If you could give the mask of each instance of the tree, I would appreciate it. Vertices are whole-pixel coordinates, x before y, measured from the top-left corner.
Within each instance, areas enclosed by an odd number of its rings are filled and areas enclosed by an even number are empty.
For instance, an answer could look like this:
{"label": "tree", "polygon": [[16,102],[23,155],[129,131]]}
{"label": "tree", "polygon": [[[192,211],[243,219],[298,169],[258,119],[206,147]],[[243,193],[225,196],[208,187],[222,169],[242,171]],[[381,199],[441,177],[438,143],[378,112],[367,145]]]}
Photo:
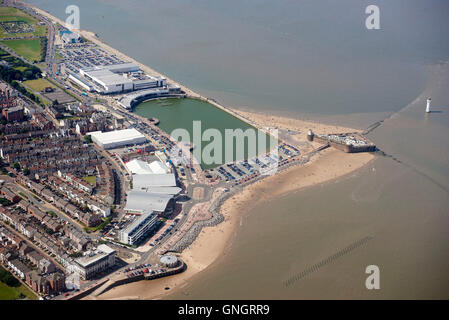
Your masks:
{"label": "tree", "polygon": [[22,169],[22,173],[25,175],[27,175],[31,172],[30,171],[29,169],[25,167],[25,168]]}
{"label": "tree", "polygon": [[8,206],[12,204],[13,203],[8,200],[9,199],[4,198],[0,198],[0,204],[4,206]]}
{"label": "tree", "polygon": [[84,256],[83,255],[83,253],[78,251],[79,252],[75,252],[71,254],[70,253],[70,257],[76,258]]}
{"label": "tree", "polygon": [[49,211],[46,213],[55,218],[57,217],[57,214],[56,213],[52,211]]}
{"label": "tree", "polygon": [[33,78],[33,74],[31,70],[26,70],[23,74],[26,79],[31,79]]}
{"label": "tree", "polygon": [[84,138],[85,142],[88,143],[92,143],[92,139],[90,135],[85,135]]}
{"label": "tree", "polygon": [[20,165],[17,161],[15,162],[14,162],[12,167],[17,170],[20,170]]}
{"label": "tree", "polygon": [[11,287],[13,287],[20,286],[20,282],[10,273],[4,269],[0,267],[0,281]]}

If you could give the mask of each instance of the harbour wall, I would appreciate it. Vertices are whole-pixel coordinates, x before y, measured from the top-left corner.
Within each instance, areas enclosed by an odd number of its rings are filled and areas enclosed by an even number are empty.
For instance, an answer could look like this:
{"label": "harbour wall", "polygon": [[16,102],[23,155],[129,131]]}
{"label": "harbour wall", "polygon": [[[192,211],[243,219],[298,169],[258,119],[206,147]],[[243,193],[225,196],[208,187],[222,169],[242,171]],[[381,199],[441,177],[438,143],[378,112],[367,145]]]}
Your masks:
{"label": "harbour wall", "polygon": [[181,262],[179,266],[158,274],[144,274],[135,276],[130,278],[126,277],[121,279],[113,280],[111,278],[110,283],[105,284],[103,288],[97,287],[98,289],[94,294],[95,297],[115,287],[139,281],[146,280],[151,280],[155,279],[169,276],[180,273],[186,270],[187,266],[182,260],[178,260]]}
{"label": "harbour wall", "polygon": [[360,146],[356,146],[343,144],[328,140],[329,139],[322,138],[315,135],[314,135],[311,141],[315,141],[320,142],[324,144],[328,144],[334,148],[342,151],[348,153],[370,152],[375,152],[376,150],[376,146],[371,144],[370,145]]}

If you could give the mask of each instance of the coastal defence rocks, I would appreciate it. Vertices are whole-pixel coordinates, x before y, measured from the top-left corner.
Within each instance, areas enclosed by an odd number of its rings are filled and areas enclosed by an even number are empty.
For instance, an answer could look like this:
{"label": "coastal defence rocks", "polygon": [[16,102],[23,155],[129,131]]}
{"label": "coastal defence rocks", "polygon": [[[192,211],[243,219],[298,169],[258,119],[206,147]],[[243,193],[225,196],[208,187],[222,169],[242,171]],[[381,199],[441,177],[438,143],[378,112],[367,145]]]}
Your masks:
{"label": "coastal defence rocks", "polygon": [[[174,244],[170,249],[164,252],[165,253],[173,252],[180,253],[194,242],[204,227],[209,227],[217,225],[224,221],[224,216],[220,213],[220,209],[224,202],[242,190],[242,188],[265,178],[267,176],[259,175],[254,179],[244,183],[237,187],[232,188],[231,190],[222,194],[211,204],[210,208],[211,218],[207,220],[203,220],[195,222],[179,241]],[[296,165],[303,165],[307,163],[313,155],[327,148],[329,145],[324,145],[306,154],[283,166],[278,168],[279,172]]]}
{"label": "coastal defence rocks", "polygon": [[180,253],[190,245],[193,243],[200,233],[203,227],[207,227],[214,226],[224,221],[224,217],[219,211],[219,209],[226,199],[232,195],[227,193],[221,195],[212,203],[210,208],[211,218],[207,220],[203,220],[195,222],[192,226],[178,242],[172,246],[173,247],[165,252],[175,252]]}

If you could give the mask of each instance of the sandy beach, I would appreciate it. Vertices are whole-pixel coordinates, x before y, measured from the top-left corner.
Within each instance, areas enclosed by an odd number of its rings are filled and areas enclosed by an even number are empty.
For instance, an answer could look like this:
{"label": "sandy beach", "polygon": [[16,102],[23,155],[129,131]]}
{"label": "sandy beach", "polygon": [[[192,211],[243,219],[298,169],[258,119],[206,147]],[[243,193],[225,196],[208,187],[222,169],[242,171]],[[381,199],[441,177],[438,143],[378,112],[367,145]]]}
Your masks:
{"label": "sandy beach", "polygon": [[[216,226],[204,228],[194,243],[184,250],[180,256],[188,266],[185,272],[170,277],[154,280],[137,282],[117,287],[110,290],[99,296],[98,299],[158,299],[168,294],[175,288],[180,289],[206,268],[211,267],[226,255],[232,244],[232,239],[240,224],[242,213],[246,212],[259,203],[314,185],[325,183],[348,174],[362,167],[374,159],[374,155],[366,153],[354,154],[349,154],[330,148],[312,157],[306,165],[292,167],[248,186],[225,202],[221,209],[225,221]],[[303,153],[308,152],[320,145],[315,142],[311,143],[306,141],[306,133],[309,128],[318,133],[329,133],[352,132],[358,131],[350,128],[307,121],[246,111],[231,109],[210,101],[211,103],[247,120],[251,124],[259,128],[277,128],[285,130],[291,130],[290,137]],[[164,76],[169,82],[179,85],[189,96],[204,99],[206,98],[149,67],[124,54],[104,43],[92,32],[84,30],[77,30],[83,37],[124,60],[136,63],[141,69],[150,74]],[[36,11],[61,25],[66,25],[63,21],[38,8],[33,7]]]}
{"label": "sandy beach", "polygon": [[[204,228],[194,243],[184,250],[180,256],[186,263],[188,268],[185,272],[171,277],[150,281],[142,281],[114,288],[98,297],[100,299],[120,299],[124,297],[132,297],[132,299],[157,299],[165,296],[172,291],[174,287],[180,290],[194,277],[200,276],[200,272],[225,258],[228,251],[233,244],[232,240],[240,225],[242,215],[256,205],[261,203],[307,187],[328,182],[351,173],[369,163],[375,156],[369,153],[349,154],[335,149],[329,148],[312,157],[306,165],[292,167],[248,186],[225,202],[221,209],[225,221],[216,226]],[[302,133],[297,138],[299,143],[305,142],[305,132],[310,128],[317,132],[352,132],[357,130],[348,128],[308,122],[294,119],[234,110],[242,116],[251,120],[261,126],[273,126],[273,122],[280,128],[294,130]],[[167,286],[170,290],[164,290]]]}

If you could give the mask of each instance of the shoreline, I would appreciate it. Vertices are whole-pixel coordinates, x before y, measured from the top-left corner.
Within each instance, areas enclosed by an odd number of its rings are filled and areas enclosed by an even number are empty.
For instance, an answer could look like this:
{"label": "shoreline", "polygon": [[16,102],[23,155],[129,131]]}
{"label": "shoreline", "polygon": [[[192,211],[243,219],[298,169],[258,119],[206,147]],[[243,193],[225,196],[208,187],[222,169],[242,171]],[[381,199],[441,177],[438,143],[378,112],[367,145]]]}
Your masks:
{"label": "shoreline", "polygon": [[[199,98],[208,99],[179,83],[163,74],[148,66],[127,55],[112,47],[100,39],[97,34],[88,30],[80,29],[75,31],[89,41],[95,43],[104,49],[112,53],[125,60],[130,60],[127,62],[132,62],[136,64],[144,71],[152,75],[165,77],[167,81],[177,85],[181,87],[181,88],[186,94],[198,97]],[[27,3],[23,3],[24,5],[33,9],[42,15],[53,21],[58,23],[64,27],[66,27],[66,23],[57,17],[54,16],[50,13],[34,5]]]}
{"label": "shoreline", "polygon": [[[213,98],[206,97],[194,91],[180,83],[144,64],[114,48],[99,38],[96,33],[88,30],[79,29],[75,31],[86,39],[96,44],[106,51],[115,55],[125,61],[134,63],[149,75],[165,77],[167,81],[180,87],[185,94],[187,98],[196,99],[206,102],[223,111],[243,121],[252,126],[254,126],[254,124],[251,120],[241,116],[232,108],[223,105]],[[50,13],[33,5],[26,3],[23,4],[33,9],[50,20],[56,22],[65,27],[66,26],[65,22],[54,16]],[[265,131],[262,127],[258,129]]]}
{"label": "shoreline", "polygon": [[[349,154],[330,148],[312,157],[309,162],[304,165],[295,165],[275,175],[261,180],[247,186],[240,192],[226,200],[219,210],[224,217],[224,221],[213,227],[204,227],[193,243],[179,255],[187,265],[187,270],[177,275],[150,281],[141,281],[114,288],[100,295],[97,299],[152,299],[166,296],[174,286],[178,290],[182,289],[192,278],[224,257],[233,244],[232,239],[242,223],[243,214],[261,203],[316,185],[329,182],[347,175],[363,167],[373,160],[375,156],[369,153]],[[335,125],[328,125],[316,122],[239,110],[222,105],[214,99],[205,97],[119,51],[104,42],[93,32],[86,30],[76,30],[80,35],[109,52],[114,54],[124,60],[135,63],[146,73],[165,77],[167,81],[180,86],[188,97],[205,101],[254,127],[264,130],[268,127],[275,127],[294,132],[288,135],[296,146],[300,146],[302,153],[322,144],[306,141],[306,133],[308,129],[318,132],[353,132],[361,130]],[[35,6],[28,3],[24,4],[51,20],[65,26],[64,22],[51,14]],[[270,191],[274,186],[276,191]],[[163,291],[168,286],[170,290]]]}
{"label": "shoreline", "polygon": [[[310,187],[331,183],[345,177],[366,166],[376,158],[372,153],[349,154],[332,148],[328,148],[315,155],[304,165],[296,165],[284,170],[277,174],[256,182],[247,186],[240,192],[227,199],[221,207],[220,212],[224,217],[224,221],[212,227],[204,227],[194,242],[179,255],[187,265],[187,270],[182,273],[169,277],[148,282],[142,281],[124,285],[112,289],[100,295],[98,299],[116,300],[125,297],[133,297],[133,299],[153,299],[170,298],[170,294],[179,292],[191,282],[197,280],[202,271],[208,270],[225,258],[234,244],[233,240],[238,230],[243,224],[244,216],[255,207],[269,201],[283,197]],[[285,121],[293,129],[300,129],[304,130],[310,125],[331,129],[335,128],[342,129],[343,127],[312,123],[301,120],[247,112],[242,112],[247,116],[253,115],[255,121],[265,125],[274,118],[277,122],[281,118],[280,127]],[[166,287],[171,289],[164,291]]]}

